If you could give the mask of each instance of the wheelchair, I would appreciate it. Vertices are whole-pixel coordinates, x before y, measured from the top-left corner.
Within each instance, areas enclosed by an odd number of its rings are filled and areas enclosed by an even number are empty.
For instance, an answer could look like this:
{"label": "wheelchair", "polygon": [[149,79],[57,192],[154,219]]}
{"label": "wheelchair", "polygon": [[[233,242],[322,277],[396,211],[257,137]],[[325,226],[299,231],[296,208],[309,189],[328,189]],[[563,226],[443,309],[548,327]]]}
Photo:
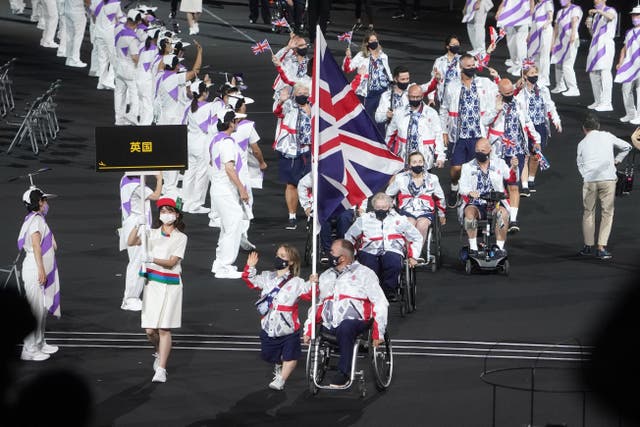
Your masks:
{"label": "wheelchair", "polygon": [[277,26],[272,23],[276,21],[284,17],[291,26],[292,22],[291,11],[285,0],[270,0],[269,3],[270,13],[272,24],[271,25],[271,31],[279,34],[287,30],[285,27]]}
{"label": "wheelchair", "polygon": [[423,246],[422,257],[425,261],[423,264],[418,264],[417,267],[429,267],[434,274],[442,265],[442,249],[441,245],[442,239],[442,230],[443,226],[440,223],[437,208],[435,206],[434,215],[434,220],[431,224],[428,231],[426,241]]}
{"label": "wheelchair", "polygon": [[472,253],[467,245],[460,250],[460,258],[464,265],[466,274],[469,275],[477,270],[482,271],[499,271],[508,277],[510,270],[510,264],[506,252],[498,250],[495,241],[495,236],[494,232],[498,217],[494,213],[498,208],[501,201],[508,197],[502,192],[493,192],[481,194],[480,198],[487,201],[487,219],[478,221],[478,252]]}
{"label": "wheelchair", "polygon": [[332,370],[336,370],[339,353],[338,344],[335,336],[319,328],[315,339],[311,341],[307,352],[306,367],[306,376],[309,389],[312,396],[317,395],[320,390],[347,390],[357,383],[359,395],[365,398],[367,391],[365,369],[357,364],[362,364],[364,360],[368,359],[370,375],[373,379],[377,390],[383,392],[390,386],[393,373],[393,357],[392,344],[387,330],[384,336],[384,342],[377,347],[373,346],[372,332],[371,328],[372,320],[370,320],[368,328],[355,341],[349,381],[342,387],[332,387],[324,381],[327,373]]}
{"label": "wheelchair", "polygon": [[416,310],[417,281],[416,276],[416,267],[411,267],[407,258],[404,259],[403,266],[403,270],[399,280],[399,293],[400,313],[401,317],[404,317],[408,314]]}

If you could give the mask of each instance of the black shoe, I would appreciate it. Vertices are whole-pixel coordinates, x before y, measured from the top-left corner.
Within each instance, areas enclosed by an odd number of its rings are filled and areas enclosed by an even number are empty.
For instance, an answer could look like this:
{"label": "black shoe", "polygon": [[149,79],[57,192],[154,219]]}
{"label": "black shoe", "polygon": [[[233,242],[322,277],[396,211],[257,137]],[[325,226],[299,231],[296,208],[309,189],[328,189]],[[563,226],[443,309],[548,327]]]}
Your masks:
{"label": "black shoe", "polygon": [[403,12],[396,12],[393,16],[392,14],[392,19],[401,19],[405,17],[405,13]]}
{"label": "black shoe", "polygon": [[295,230],[297,227],[297,220],[293,218],[289,218],[287,224],[285,227],[285,229],[290,230]]}
{"label": "black shoe", "polygon": [[522,188],[520,191],[520,196],[523,197],[530,197],[530,189],[528,188]]}
{"label": "black shoe", "polygon": [[447,205],[449,208],[453,208],[457,207],[458,199],[458,195],[457,191],[452,190],[449,194],[447,198]]}
{"label": "black shoe", "polygon": [[387,288],[383,289],[383,290],[388,301],[389,302],[394,302],[398,301],[398,294],[397,290],[393,289],[385,289]]}
{"label": "black shoe", "polygon": [[593,251],[593,247],[591,246],[585,245],[578,253],[578,255],[583,256],[590,256],[594,254]]}
{"label": "black shoe", "polygon": [[534,181],[529,181],[528,184],[530,193],[534,193],[536,192],[535,183]]}
{"label": "black shoe", "polygon": [[418,21],[419,19],[419,18],[418,14],[414,12],[411,19],[414,21]]}
{"label": "black shoe", "polygon": [[603,260],[606,259],[610,259],[612,258],[612,254],[605,248],[604,248],[600,250],[596,250],[596,257]]}
{"label": "black shoe", "polygon": [[342,387],[346,385],[349,381],[350,377],[346,375],[339,371],[335,373],[330,382],[330,387]]}
{"label": "black shoe", "polygon": [[520,231],[520,229],[519,225],[517,221],[510,221],[509,223],[509,227],[508,232],[512,234],[516,233]]}

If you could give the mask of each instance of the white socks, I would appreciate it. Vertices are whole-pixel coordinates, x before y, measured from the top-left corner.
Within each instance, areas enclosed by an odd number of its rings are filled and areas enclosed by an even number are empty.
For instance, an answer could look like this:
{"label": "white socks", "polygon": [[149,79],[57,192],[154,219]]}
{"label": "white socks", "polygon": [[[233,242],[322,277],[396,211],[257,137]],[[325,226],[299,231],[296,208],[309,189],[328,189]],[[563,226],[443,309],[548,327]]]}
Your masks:
{"label": "white socks", "polygon": [[502,250],[504,250],[505,241],[500,240],[496,240],[496,245]]}
{"label": "white socks", "polygon": [[478,251],[477,238],[469,238],[469,246],[470,250],[471,250]]}
{"label": "white socks", "polygon": [[455,192],[459,191],[458,190],[458,184],[451,184],[451,190]]}
{"label": "white socks", "polygon": [[514,207],[511,207],[510,210],[510,221],[517,221],[518,208]]}
{"label": "white socks", "polygon": [[296,213],[289,213],[289,219],[296,219]]}

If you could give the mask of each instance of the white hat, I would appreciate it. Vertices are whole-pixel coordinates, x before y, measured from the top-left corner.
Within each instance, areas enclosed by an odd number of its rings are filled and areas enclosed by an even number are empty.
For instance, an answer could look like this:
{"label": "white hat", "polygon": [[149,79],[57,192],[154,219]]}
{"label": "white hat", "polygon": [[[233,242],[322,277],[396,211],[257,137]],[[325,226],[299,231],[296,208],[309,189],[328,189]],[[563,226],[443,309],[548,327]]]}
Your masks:
{"label": "white hat", "polygon": [[631,10],[630,14],[640,14],[640,4],[639,4]]}
{"label": "white hat", "polygon": [[169,54],[163,56],[162,60],[164,64],[165,65],[169,66],[173,66],[174,59],[176,57],[178,61],[179,62],[185,59],[183,58],[177,58],[178,57],[177,56],[173,54]]}
{"label": "white hat", "polygon": [[47,198],[54,198],[58,196],[54,194],[49,194],[45,193],[40,189],[34,186],[34,187],[29,188],[28,190],[24,192],[22,197],[22,201],[28,204],[32,203],[31,202],[31,196],[32,192],[39,192],[40,194],[40,198],[38,199]]}
{"label": "white hat", "polygon": [[200,93],[199,90],[200,83],[203,83],[203,81],[199,79],[196,79],[190,86],[190,88],[191,92]]}
{"label": "white hat", "polygon": [[247,117],[247,115],[245,114],[238,113],[230,109],[227,109],[223,110],[218,114],[219,120],[224,122],[226,117],[230,113],[234,115],[229,117],[231,120],[236,119],[242,119]]}
{"label": "white hat", "polygon": [[185,47],[190,46],[190,43],[182,41],[181,39],[177,38],[175,39],[173,39],[172,44],[174,44],[181,43],[182,47],[183,48],[187,48]]}
{"label": "white hat", "polygon": [[138,15],[142,14],[141,13],[139,10],[135,9],[130,9],[127,13],[127,18],[133,21],[135,21]]}
{"label": "white hat", "polygon": [[243,95],[236,93],[228,95],[228,101],[231,106],[235,109],[238,102],[238,101],[243,100],[246,105],[251,104],[255,102],[252,98],[243,96]]}
{"label": "white hat", "polygon": [[148,11],[154,12],[159,8],[155,7],[149,6],[144,5],[140,5],[136,8],[140,11],[146,13],[150,12]]}
{"label": "white hat", "polygon": [[145,30],[148,36],[154,36],[157,31],[160,32],[162,31],[164,27],[158,25],[154,25],[152,24],[146,29]]}

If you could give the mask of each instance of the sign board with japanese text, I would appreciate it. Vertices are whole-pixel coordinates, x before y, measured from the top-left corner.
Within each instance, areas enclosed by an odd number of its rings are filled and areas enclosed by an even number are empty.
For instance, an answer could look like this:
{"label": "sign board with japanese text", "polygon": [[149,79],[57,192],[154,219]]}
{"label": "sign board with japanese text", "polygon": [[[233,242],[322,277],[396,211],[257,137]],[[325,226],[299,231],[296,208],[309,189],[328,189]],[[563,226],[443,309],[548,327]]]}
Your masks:
{"label": "sign board with japanese text", "polygon": [[103,172],[150,171],[179,170],[188,168],[187,139],[187,127],[183,125],[161,125],[157,126],[127,126],[95,127],[96,155],[96,171]]}

